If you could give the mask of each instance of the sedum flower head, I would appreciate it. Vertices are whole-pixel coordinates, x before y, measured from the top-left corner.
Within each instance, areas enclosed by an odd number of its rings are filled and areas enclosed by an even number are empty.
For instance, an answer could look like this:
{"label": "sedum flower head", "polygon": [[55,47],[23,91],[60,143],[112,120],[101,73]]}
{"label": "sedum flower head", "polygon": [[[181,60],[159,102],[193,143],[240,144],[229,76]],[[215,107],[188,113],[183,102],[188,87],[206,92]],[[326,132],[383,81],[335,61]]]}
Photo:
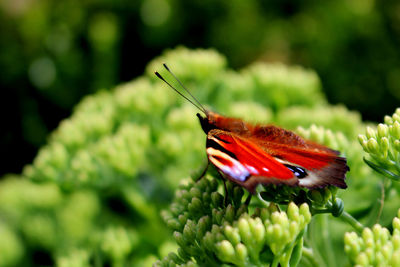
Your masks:
{"label": "sedum flower head", "polygon": [[171,264],[191,264],[217,266],[224,264],[232,264],[236,266],[246,266],[250,265],[261,266],[275,261],[283,264],[289,262],[292,252],[296,246],[302,244],[302,232],[312,218],[307,203],[298,206],[293,203],[289,204],[286,212],[280,211],[275,204],[271,204],[266,208],[256,208],[253,212],[249,212],[247,206],[242,200],[244,193],[242,188],[229,183],[228,189],[229,201],[225,203],[224,198],[218,191],[218,184],[215,179],[203,178],[196,183],[192,182],[178,190],[174,201],[171,205],[169,210],[163,212],[163,218],[171,229],[175,230],[174,237],[179,247],[177,253],[171,253],[161,261],[156,262],[154,266],[167,266]]}
{"label": "sedum flower head", "polygon": [[368,153],[368,157],[364,161],[372,168],[385,176],[396,180],[400,180],[400,108],[398,108],[392,116],[385,116],[384,123],[380,123],[375,129],[368,126],[366,129],[366,134],[357,136],[364,151]]}
{"label": "sedum flower head", "polygon": [[345,234],[344,240],[346,253],[352,263],[357,266],[400,266],[400,209],[397,215],[392,221],[393,231],[392,233],[386,228],[378,224],[375,225],[371,228],[365,228],[360,236],[353,232]]}

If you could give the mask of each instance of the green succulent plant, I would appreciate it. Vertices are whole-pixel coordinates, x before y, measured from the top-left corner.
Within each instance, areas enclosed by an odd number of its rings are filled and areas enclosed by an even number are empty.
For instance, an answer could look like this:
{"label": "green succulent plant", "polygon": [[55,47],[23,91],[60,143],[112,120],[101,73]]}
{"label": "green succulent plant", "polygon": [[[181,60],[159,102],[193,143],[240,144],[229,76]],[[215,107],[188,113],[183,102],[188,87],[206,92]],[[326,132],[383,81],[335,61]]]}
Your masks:
{"label": "green succulent plant", "polygon": [[[382,176],[363,163],[362,148],[354,137],[365,125],[358,114],[343,107],[328,105],[322,91],[318,76],[312,70],[275,64],[255,63],[239,71],[229,69],[225,58],[214,50],[190,50],[179,46],[149,63],[143,76],[109,91],[102,91],[85,98],[49,137],[48,143],[41,149],[32,164],[26,166],[22,174],[6,177],[0,182],[0,230],[3,241],[0,245],[0,266],[36,265],[81,266],[126,266],[173,265],[191,266],[204,264],[215,265],[227,265],[340,266],[354,261],[343,257],[343,235],[352,229],[358,232],[377,223],[388,226],[399,203],[399,191],[394,184],[382,192]],[[338,190],[333,187],[312,190],[282,186],[258,186],[256,195],[250,199],[248,193],[238,186],[228,183],[226,196],[218,174],[210,170],[205,177],[196,182],[184,178],[207,162],[204,147],[205,137],[195,116],[196,109],[182,99],[155,77],[154,70],[167,77],[161,66],[165,61],[180,79],[205,106],[224,115],[240,117],[255,123],[272,123],[295,130],[301,135],[340,151],[347,159],[351,170],[347,177],[348,190]],[[387,151],[388,159],[396,150],[391,125],[395,125],[395,116],[387,120],[389,147]]]}

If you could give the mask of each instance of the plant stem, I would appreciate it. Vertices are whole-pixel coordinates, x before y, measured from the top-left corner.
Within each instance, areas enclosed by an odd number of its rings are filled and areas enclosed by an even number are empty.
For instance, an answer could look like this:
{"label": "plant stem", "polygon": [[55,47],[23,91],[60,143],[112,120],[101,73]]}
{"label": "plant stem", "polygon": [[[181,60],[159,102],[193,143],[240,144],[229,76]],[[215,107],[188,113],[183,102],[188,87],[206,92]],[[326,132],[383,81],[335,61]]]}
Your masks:
{"label": "plant stem", "polygon": [[364,226],[358,221],[348,213],[344,211],[339,218],[343,221],[351,225],[358,233],[362,233]]}

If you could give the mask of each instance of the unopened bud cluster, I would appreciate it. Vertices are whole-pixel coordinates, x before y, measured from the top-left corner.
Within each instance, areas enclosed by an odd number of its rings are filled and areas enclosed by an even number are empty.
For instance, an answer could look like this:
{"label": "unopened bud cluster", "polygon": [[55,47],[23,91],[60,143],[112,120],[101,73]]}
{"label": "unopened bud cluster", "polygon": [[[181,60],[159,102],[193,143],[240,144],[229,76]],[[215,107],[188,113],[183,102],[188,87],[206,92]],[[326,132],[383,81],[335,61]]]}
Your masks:
{"label": "unopened bud cluster", "polygon": [[383,174],[391,178],[400,179],[400,154],[399,156],[400,148],[400,108],[397,108],[395,112],[392,116],[385,116],[384,123],[379,124],[376,129],[369,127],[366,128],[366,134],[357,136],[364,151],[368,153],[369,157],[366,161],[370,167]]}
{"label": "unopened bud cluster", "polygon": [[400,209],[397,216],[392,220],[393,231],[391,235],[389,230],[377,224],[370,228],[365,228],[359,237],[355,232],[345,233],[344,243],[345,241],[345,250],[351,262],[357,266],[400,266]]}
{"label": "unopened bud cluster", "polygon": [[260,266],[271,262],[260,256],[266,251],[271,255],[267,259],[288,260],[295,245],[298,244],[297,239],[311,219],[311,214],[306,203],[299,207],[292,203],[288,205],[287,212],[279,211],[276,205],[272,204],[267,208],[256,208],[252,217],[248,213],[247,207],[242,200],[244,193],[242,188],[228,183],[229,202],[225,203],[223,196],[217,192],[218,186],[216,179],[203,178],[196,183],[191,183],[177,192],[176,197],[169,210],[162,214],[169,227],[175,230],[174,237],[179,247],[177,254],[171,253],[162,260],[157,262],[154,266],[168,266],[175,264],[191,264],[195,263],[200,265],[215,264],[217,259],[218,264],[232,264],[236,266],[244,266],[251,265]]}

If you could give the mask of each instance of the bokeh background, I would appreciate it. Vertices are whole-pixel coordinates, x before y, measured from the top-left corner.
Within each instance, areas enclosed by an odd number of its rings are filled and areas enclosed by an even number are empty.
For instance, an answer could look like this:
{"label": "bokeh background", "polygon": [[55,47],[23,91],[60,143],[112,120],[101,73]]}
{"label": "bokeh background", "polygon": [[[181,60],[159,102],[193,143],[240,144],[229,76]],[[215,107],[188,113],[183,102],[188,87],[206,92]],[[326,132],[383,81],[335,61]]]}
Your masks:
{"label": "bokeh background", "polygon": [[240,68],[254,61],[281,62],[300,65],[315,69],[321,79],[326,96],[331,103],[344,103],[348,108],[360,111],[365,120],[381,120],[384,114],[392,114],[400,99],[400,2],[393,0],[287,1],[266,1],[248,0],[218,1],[148,0],[136,1],[116,0],[62,1],[40,0],[0,0],[0,51],[1,125],[0,148],[7,155],[0,163],[0,174],[20,172],[25,164],[31,162],[39,147],[46,143],[46,138],[62,119],[70,115],[75,104],[84,96],[129,80],[143,73],[147,62],[167,48],[183,45],[190,47],[213,47],[226,56],[230,67]]}

